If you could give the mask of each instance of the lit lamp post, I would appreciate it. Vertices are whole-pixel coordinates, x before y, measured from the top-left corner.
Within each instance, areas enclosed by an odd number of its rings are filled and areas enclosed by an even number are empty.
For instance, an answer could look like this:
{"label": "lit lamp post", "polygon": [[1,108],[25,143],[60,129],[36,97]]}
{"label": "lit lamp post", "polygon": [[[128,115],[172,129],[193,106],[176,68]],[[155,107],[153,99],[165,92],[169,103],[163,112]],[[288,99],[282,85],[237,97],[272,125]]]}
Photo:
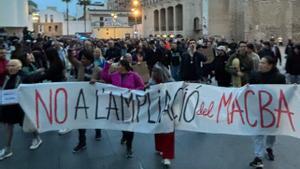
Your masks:
{"label": "lit lamp post", "polygon": [[111,13],[112,19],[114,30],[114,38],[116,38],[116,32],[115,34],[116,28],[116,23],[115,25],[116,21],[116,20],[118,17],[116,13]]}
{"label": "lit lamp post", "polygon": [[35,24],[38,23],[39,23],[40,19],[40,17],[38,13],[32,13],[33,28],[36,32],[39,32],[39,24]]}
{"label": "lit lamp post", "polygon": [[137,17],[138,17],[140,12],[139,11],[138,9],[139,5],[140,5],[138,0],[133,0],[132,2],[133,8],[131,10],[133,14],[135,21],[135,26],[134,30],[135,28],[134,33],[135,37],[138,38],[137,22]]}

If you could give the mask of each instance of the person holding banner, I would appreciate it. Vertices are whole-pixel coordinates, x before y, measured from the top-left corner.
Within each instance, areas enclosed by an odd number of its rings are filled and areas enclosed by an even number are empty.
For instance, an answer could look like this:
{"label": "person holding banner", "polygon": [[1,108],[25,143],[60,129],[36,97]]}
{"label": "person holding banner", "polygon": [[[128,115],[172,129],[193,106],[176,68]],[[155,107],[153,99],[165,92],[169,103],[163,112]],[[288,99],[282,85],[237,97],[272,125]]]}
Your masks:
{"label": "person holding banner", "polygon": [[[175,135],[174,131],[170,133],[167,133],[155,134],[155,148],[157,152],[157,153],[161,155],[163,159],[162,163],[167,167],[171,165],[171,159],[174,159],[175,147],[175,139],[174,135]],[[152,70],[151,78],[149,82],[149,85],[153,85],[157,84],[170,82],[174,81],[170,74],[168,70],[164,65],[159,62],[157,62],[154,66]]]}
{"label": "person holding banner", "polygon": [[[4,123],[6,127],[6,137],[2,137],[0,138],[5,138],[5,148],[1,149],[0,152],[0,161],[7,158],[11,157],[13,154],[11,147],[13,136],[13,134],[14,124],[18,124],[22,125],[24,117],[24,113],[21,108],[18,104],[13,104],[15,105],[9,105],[1,106],[0,117],[0,123]],[[21,72],[22,66],[21,60],[13,59],[7,63],[8,74],[5,79],[2,89],[3,90],[16,89],[22,82],[23,76]]]}
{"label": "person holding banner", "polygon": [[5,47],[1,45],[0,48],[0,84],[1,88],[4,82],[5,77],[7,73],[6,66],[8,62],[6,59],[6,51]]}
{"label": "person holding banner", "polygon": [[[86,50],[88,49],[84,49],[79,53],[79,57],[82,60],[78,60],[75,56],[76,56],[76,51],[74,50],[69,50],[68,53],[68,58],[71,64],[78,70],[77,73],[77,80],[80,81],[91,81],[91,79],[97,79],[100,71],[100,68],[94,64],[94,57],[92,51]],[[79,143],[74,147],[73,152],[74,153],[81,151],[85,149],[86,149],[86,137],[85,132],[86,134],[86,129],[80,129],[78,130],[79,134]],[[96,129],[95,140],[97,140],[97,141],[101,140],[101,129]]]}
{"label": "person holding banner", "polygon": [[[279,71],[276,67],[276,60],[270,56],[263,56],[259,63],[259,71],[255,72],[250,75],[250,83],[253,84],[286,84],[285,76],[279,72]],[[267,156],[270,161],[274,161],[273,146],[276,140],[276,136],[267,136],[259,135],[254,137],[254,148],[255,158],[249,165],[258,169],[262,169],[263,168],[263,164],[262,160],[264,153],[264,140],[266,136],[266,149]]]}
{"label": "person holding banner", "polygon": [[[118,67],[116,72],[110,73],[109,74],[109,69],[112,63],[112,60],[109,60],[104,67],[104,68],[101,73],[101,78],[107,83],[109,83],[116,86],[125,88],[130,89],[139,90],[143,90],[144,88],[144,83],[142,77],[135,72],[131,71],[133,70],[128,61],[124,59],[123,59],[119,61]],[[134,133],[132,132],[126,131],[122,131],[123,135],[121,139],[121,144],[125,144],[126,142],[126,157],[128,158],[132,158],[132,142],[134,137]]]}

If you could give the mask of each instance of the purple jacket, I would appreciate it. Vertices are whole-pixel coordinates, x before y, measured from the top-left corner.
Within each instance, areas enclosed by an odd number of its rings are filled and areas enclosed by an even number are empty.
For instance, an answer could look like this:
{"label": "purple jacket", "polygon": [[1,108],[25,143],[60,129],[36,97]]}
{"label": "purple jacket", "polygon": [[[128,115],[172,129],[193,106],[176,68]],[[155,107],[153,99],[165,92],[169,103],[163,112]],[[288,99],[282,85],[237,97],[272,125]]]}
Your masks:
{"label": "purple jacket", "polygon": [[117,71],[118,72],[109,73],[110,64],[105,64],[104,68],[101,72],[101,78],[106,82],[116,86],[125,88],[129,89],[142,90],[144,89],[144,83],[142,79],[137,73],[130,71],[126,74],[124,76],[122,80],[122,74]]}

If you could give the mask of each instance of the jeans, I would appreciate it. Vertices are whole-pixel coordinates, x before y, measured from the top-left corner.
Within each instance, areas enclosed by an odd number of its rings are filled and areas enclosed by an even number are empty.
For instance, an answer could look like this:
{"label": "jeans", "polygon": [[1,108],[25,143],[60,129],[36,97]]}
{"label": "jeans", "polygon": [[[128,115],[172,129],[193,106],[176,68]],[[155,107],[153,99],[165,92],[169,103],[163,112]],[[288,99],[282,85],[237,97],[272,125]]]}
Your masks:
{"label": "jeans", "polygon": [[[79,133],[79,144],[86,144],[86,129],[78,129]],[[96,136],[100,134],[101,136],[101,129],[95,129],[96,135]]]}
{"label": "jeans", "polygon": [[181,80],[180,77],[180,66],[178,65],[179,66],[175,66],[171,65],[171,74],[174,80],[176,81],[180,81]]}
{"label": "jeans", "polygon": [[126,145],[127,151],[131,151],[132,147],[132,144],[134,136],[134,132],[122,131],[123,137],[122,135],[122,139],[126,140]]}
{"label": "jeans", "polygon": [[262,158],[264,156],[265,146],[264,141],[266,136],[266,148],[272,148],[276,140],[276,136],[270,136],[258,135],[253,137],[254,145],[254,152],[256,157]]}
{"label": "jeans", "polygon": [[294,75],[288,74],[288,83],[292,84],[296,84],[294,83],[299,84],[300,84],[300,75]]}

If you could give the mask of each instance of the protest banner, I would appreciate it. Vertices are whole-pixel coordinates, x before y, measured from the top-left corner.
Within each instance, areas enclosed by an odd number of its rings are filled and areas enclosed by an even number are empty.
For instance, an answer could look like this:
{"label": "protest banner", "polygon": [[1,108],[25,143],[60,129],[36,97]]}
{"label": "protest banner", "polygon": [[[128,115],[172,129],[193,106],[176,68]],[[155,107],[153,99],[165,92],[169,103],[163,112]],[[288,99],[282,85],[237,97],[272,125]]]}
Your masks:
{"label": "protest banner", "polygon": [[177,130],[212,133],[218,133],[240,135],[286,135],[300,138],[299,127],[300,129],[300,106],[296,105],[300,103],[299,90],[298,86],[294,85],[255,85],[245,86],[241,88],[227,88],[191,83],[175,82],[156,85],[145,91],[136,91],[99,83],[91,85],[86,82],[74,82],[70,83],[60,83],[25,85],[21,85],[18,89],[21,107],[23,108],[29,118],[40,132],[42,132],[64,128],[74,129],[83,128],[91,129],[96,128],[131,131],[145,133],[164,133]]}

